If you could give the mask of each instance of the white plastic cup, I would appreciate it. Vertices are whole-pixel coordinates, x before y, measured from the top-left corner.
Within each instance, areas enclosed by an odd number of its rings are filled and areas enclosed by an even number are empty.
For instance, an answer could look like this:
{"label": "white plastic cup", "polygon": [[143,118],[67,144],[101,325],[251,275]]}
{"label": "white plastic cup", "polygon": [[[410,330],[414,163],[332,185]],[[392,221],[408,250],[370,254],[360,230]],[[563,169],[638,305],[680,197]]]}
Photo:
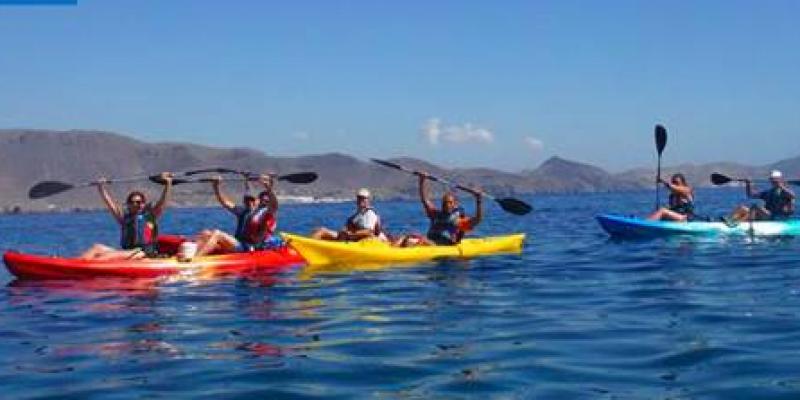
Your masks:
{"label": "white plastic cup", "polygon": [[176,256],[179,261],[189,261],[196,255],[197,251],[197,242],[185,241],[180,244],[178,251]]}

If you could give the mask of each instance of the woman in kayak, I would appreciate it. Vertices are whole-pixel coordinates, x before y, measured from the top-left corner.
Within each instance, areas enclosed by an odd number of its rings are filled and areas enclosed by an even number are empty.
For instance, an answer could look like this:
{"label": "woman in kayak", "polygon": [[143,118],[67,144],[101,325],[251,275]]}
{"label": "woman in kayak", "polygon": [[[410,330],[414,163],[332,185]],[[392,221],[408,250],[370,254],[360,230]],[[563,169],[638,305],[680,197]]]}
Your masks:
{"label": "woman in kayak", "polygon": [[336,231],[323,227],[317,228],[312,232],[311,237],[315,239],[327,240],[350,241],[357,241],[369,238],[377,238],[384,241],[388,239],[382,230],[380,218],[370,204],[370,194],[369,190],[365,188],[361,188],[356,193],[356,212],[348,218],[342,230]]}
{"label": "woman in kayak", "polygon": [[454,245],[459,243],[465,234],[475,228],[482,221],[482,193],[477,190],[469,190],[475,198],[476,215],[472,217],[467,216],[464,210],[459,204],[458,200],[452,192],[445,192],[442,197],[440,210],[436,208],[428,196],[426,183],[428,179],[428,174],[424,172],[418,172],[419,180],[419,197],[426,215],[430,221],[430,226],[425,238],[415,235],[409,235],[395,242],[395,244],[404,247],[416,245]]}
{"label": "woman in kayak", "polygon": [[744,221],[752,218],[754,220],[784,220],[789,218],[794,214],[795,208],[795,194],[786,184],[780,170],[773,170],[770,175],[769,180],[771,184],[772,188],[759,192],[755,192],[752,187],[752,182],[748,179],[744,179],[747,197],[751,199],[759,199],[764,201],[764,206],[755,206],[751,208],[742,205],[735,209],[731,217],[735,221]]}
{"label": "woman in kayak", "polygon": [[137,259],[148,257],[155,257],[158,253],[158,221],[167,205],[172,187],[172,173],[164,172],[159,175],[161,180],[164,184],[164,188],[160,199],[154,206],[147,202],[145,194],[140,191],[133,191],[128,194],[126,200],[126,210],[116,203],[107,188],[108,180],[102,179],[97,182],[98,189],[105,204],[121,228],[120,250],[101,244],[95,244],[80,256],[84,259],[99,260]]}
{"label": "woman in kayak", "polygon": [[198,249],[195,256],[201,256],[217,252],[247,252],[279,247],[283,245],[282,239],[273,236],[277,221],[278,201],[274,191],[274,181],[271,175],[263,175],[258,179],[266,189],[259,193],[257,198],[249,194],[243,195],[243,204],[238,206],[220,191],[222,178],[218,176],[212,178],[212,184],[216,198],[223,207],[237,217],[237,224],[235,234],[231,235],[220,230],[206,230],[200,233],[197,238]]}
{"label": "woman in kayak", "polygon": [[689,186],[684,175],[680,173],[675,173],[668,182],[659,178],[659,182],[663,184],[670,191],[668,207],[662,207],[647,217],[650,220],[668,220],[682,222],[686,222],[691,220],[695,217],[694,210],[694,195],[692,187]]}

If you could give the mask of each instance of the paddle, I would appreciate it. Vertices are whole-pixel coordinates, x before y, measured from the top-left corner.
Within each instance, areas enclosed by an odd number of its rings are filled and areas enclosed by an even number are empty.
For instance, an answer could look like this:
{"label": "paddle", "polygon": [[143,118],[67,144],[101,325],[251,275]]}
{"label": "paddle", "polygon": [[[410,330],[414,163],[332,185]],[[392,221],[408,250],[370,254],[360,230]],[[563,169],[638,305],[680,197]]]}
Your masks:
{"label": "paddle", "polygon": [[[498,203],[503,210],[516,215],[525,215],[532,211],[532,207],[528,204],[518,199],[512,198],[496,198],[484,192],[481,192],[482,195],[493,200]],[[388,161],[376,159],[370,159],[375,163],[419,176],[419,172],[404,167],[398,164]],[[430,175],[427,175],[427,178],[471,193],[476,193],[476,190],[457,184],[455,184],[442,178]]]}
{"label": "paddle", "polygon": [[713,185],[722,185],[735,181],[736,181],[740,182],[744,180],[742,179],[731,178],[725,175],[716,172],[711,174],[710,179]]}
{"label": "paddle", "polygon": [[[189,176],[206,173],[231,174],[236,174],[244,176],[248,180],[258,180],[259,174],[247,171],[241,171],[227,168],[215,167],[216,168],[198,169],[185,172],[184,175]],[[314,182],[318,177],[317,173],[313,172],[302,172],[298,173],[293,173],[282,175],[277,175],[273,174],[277,180],[298,184],[306,184]],[[206,182],[211,181],[206,178],[191,182]]]}
{"label": "paddle", "polygon": [[[98,184],[96,181],[77,184],[73,184],[59,181],[42,181],[30,188],[28,195],[30,199],[38,199],[51,196],[60,193],[76,188],[94,186]],[[149,180],[155,183],[161,184],[165,183],[158,174],[150,176],[143,176],[127,178],[109,180],[108,183],[125,183],[136,182],[145,180]],[[190,182],[186,180],[173,179],[173,185]]]}
{"label": "paddle", "polygon": [[[729,183],[733,181],[740,182],[746,181],[745,179],[739,178],[732,178],[722,174],[716,172],[711,174],[710,178],[713,185],[721,185]],[[788,183],[793,185],[800,186],[800,180],[784,180]]]}
{"label": "paddle", "polygon": [[661,174],[660,176],[661,168],[661,159],[663,151],[666,145],[667,139],[667,131],[662,125],[658,124],[655,127],[655,140],[658,157],[657,171],[656,182],[656,196],[655,209],[659,209],[660,199],[660,186]]}

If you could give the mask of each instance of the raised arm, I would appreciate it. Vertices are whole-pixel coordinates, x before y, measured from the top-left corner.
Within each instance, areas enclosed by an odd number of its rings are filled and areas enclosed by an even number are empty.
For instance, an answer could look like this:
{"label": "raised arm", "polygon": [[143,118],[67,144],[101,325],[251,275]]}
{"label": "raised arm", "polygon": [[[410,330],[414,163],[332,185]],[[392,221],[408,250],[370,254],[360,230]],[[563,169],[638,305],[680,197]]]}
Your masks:
{"label": "raised arm", "polygon": [[274,177],[271,175],[261,175],[260,180],[268,194],[269,200],[269,206],[270,212],[274,215],[276,215],[278,210],[279,204],[276,196],[274,190]]}
{"label": "raised arm", "polygon": [[482,216],[483,212],[482,207],[482,191],[474,189],[469,192],[471,192],[475,198],[475,204],[476,212],[475,216],[469,218],[469,223],[470,229],[474,229],[482,220]]}
{"label": "raised arm", "polygon": [[108,180],[104,178],[97,182],[97,187],[103,201],[110,212],[117,222],[121,225],[123,224],[123,214],[118,204],[117,204],[108,190]]}
{"label": "raised arm", "polygon": [[432,217],[435,213],[436,208],[433,204],[429,199],[427,193],[427,186],[428,174],[424,172],[418,172],[417,174],[419,178],[419,196],[425,212],[428,217]]}
{"label": "raised arm", "polygon": [[168,172],[163,172],[160,174],[160,178],[164,183],[164,187],[161,196],[156,204],[153,209],[153,213],[156,217],[160,217],[167,205],[168,204],[172,188],[173,174]]}
{"label": "raised arm", "polygon": [[235,203],[233,202],[222,193],[221,188],[221,184],[222,180],[221,176],[215,176],[212,178],[212,185],[216,198],[221,205],[227,210],[233,213],[235,208]]}

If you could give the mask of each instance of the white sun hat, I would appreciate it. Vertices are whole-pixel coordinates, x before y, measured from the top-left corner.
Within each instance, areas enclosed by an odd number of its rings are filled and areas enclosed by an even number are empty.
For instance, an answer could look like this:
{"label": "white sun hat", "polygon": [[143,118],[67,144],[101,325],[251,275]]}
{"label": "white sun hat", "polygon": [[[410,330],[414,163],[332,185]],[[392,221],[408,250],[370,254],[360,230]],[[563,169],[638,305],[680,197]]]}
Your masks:
{"label": "white sun hat", "polygon": [[781,171],[777,170],[772,170],[770,174],[770,178],[773,179],[780,179],[782,178],[782,174]]}
{"label": "white sun hat", "polygon": [[366,188],[361,188],[356,192],[356,196],[359,197],[371,198],[370,197],[370,191]]}

